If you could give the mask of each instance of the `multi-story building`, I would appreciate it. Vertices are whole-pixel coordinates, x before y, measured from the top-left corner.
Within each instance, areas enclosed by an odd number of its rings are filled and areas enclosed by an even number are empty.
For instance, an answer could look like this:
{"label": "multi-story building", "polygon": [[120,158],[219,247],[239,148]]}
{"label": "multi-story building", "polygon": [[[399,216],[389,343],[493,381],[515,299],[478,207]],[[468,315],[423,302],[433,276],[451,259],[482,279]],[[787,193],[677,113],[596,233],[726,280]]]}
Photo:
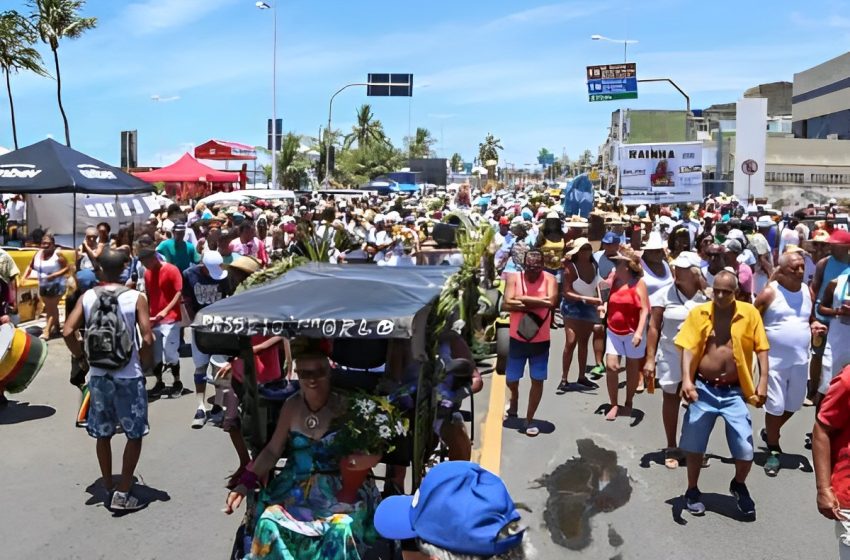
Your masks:
{"label": "multi-story building", "polygon": [[813,139],[850,139],[850,51],[807,70],[794,74],[792,105],[792,128],[795,137]]}

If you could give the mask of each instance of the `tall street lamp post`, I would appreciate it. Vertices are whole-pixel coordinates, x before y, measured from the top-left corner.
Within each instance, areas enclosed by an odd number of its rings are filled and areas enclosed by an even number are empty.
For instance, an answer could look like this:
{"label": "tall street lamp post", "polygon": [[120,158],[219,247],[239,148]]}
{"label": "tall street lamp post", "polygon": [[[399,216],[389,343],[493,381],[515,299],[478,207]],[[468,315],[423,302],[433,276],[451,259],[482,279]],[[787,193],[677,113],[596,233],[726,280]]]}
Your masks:
{"label": "tall street lamp post", "polygon": [[276,163],[277,143],[277,137],[278,133],[277,129],[276,108],[276,62],[277,40],[277,19],[276,0],[270,0],[274,3],[270,3],[263,1],[257,1],[255,5],[258,9],[265,10],[271,9],[273,13],[273,65],[272,96],[271,159],[271,188],[277,188],[277,167]]}
{"label": "tall street lamp post", "polygon": [[616,43],[622,43],[624,47],[624,63],[628,62],[627,61],[627,49],[629,44],[637,44],[639,40],[621,39],[614,39],[603,36],[598,34],[591,35],[591,40],[600,41],[604,41]]}

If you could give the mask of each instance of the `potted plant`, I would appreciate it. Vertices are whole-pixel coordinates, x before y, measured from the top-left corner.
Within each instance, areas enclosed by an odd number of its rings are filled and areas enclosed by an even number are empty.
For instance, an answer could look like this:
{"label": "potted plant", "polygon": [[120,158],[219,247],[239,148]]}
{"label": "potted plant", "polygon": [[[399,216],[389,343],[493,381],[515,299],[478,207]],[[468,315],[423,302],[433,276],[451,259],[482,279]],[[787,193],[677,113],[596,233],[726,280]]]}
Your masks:
{"label": "potted plant", "polygon": [[339,420],[340,428],[334,439],[334,444],[341,457],[339,466],[342,480],[342,487],[337,496],[340,502],[353,503],[356,499],[357,492],[367,477],[372,468],[380,462],[382,456],[395,448],[394,441],[408,432],[408,420],[402,416],[402,411],[391,403],[388,398],[362,393],[357,393],[349,397],[347,410]]}

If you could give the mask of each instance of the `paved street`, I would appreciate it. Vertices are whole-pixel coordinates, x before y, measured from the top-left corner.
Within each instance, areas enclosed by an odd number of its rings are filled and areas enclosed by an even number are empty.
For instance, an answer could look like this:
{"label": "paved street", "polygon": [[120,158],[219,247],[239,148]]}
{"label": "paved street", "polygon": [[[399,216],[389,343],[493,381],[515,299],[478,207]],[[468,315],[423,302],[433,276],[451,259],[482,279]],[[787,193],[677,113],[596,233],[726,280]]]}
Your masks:
{"label": "paved street", "polygon": [[[2,530],[2,558],[93,559],[227,558],[239,519],[219,513],[225,499],[224,479],[238,462],[225,433],[210,425],[198,431],[189,427],[196,404],[192,396],[154,402],[149,408],[151,435],[145,439],[137,474],[146,487],[137,490],[140,496],[154,501],[144,510],[116,517],[103,506],[103,496],[95,482],[100,478],[93,439],[73,424],[79,402],[79,391],[68,383],[70,357],[61,339],[49,342],[49,356],[39,376],[25,392],[11,399],[18,402],[0,411],[0,440],[3,446],[0,467],[4,480],[4,506],[0,518]],[[119,474],[124,438],[119,435],[113,441],[113,473]],[[184,371],[191,372],[189,360],[184,360]]]}
{"label": "paved street", "polygon": [[[750,477],[750,487],[758,508],[757,522],[744,524],[735,518],[735,505],[726,492],[733,466],[721,463],[727,452],[720,423],[711,442],[712,466],[703,472],[702,486],[709,511],[703,519],[677,513],[678,499],[685,485],[685,469],[669,472],[652,453],[663,443],[660,419],[660,394],[637,396],[636,407],[647,414],[637,426],[630,428],[625,418],[610,424],[593,411],[606,400],[602,392],[554,394],[562,344],[553,342],[550,378],[538,417],[554,424],[554,432],[532,439],[507,427],[501,431],[501,472],[516,500],[521,503],[539,559],[571,557],[636,559],[657,559],[685,555],[689,558],[795,559],[832,557],[836,545],[831,524],[819,517],[814,507],[814,485],[812,473],[786,469],[770,481],[757,466]],[[103,507],[101,494],[92,495],[92,486],[99,477],[93,441],[72,423],[78,401],[77,390],[67,383],[68,355],[61,341],[51,341],[48,361],[34,384],[0,415],[3,450],[0,469],[7,481],[0,524],[3,528],[3,558],[167,558],[222,558],[228,553],[239,518],[221,515],[224,478],[236,462],[225,434],[210,425],[199,431],[188,428],[194,405],[192,397],[154,402],[150,407],[151,435],[146,440],[137,474],[146,486],[140,494],[153,501],[146,510],[115,517]],[[606,502],[597,498],[594,503],[611,512],[591,515],[589,537],[581,536],[581,515],[591,511],[581,491],[588,475],[595,472],[608,482]],[[782,443],[788,451],[798,453],[807,470],[811,455],[802,448],[803,436],[812,424],[813,410],[806,409],[791,422]],[[586,462],[560,470],[544,484],[537,482],[579,455],[577,441],[583,439],[617,454],[616,466],[584,443]],[[487,376],[487,388],[476,401],[477,417],[485,419],[493,377]],[[561,527],[569,534],[562,542],[582,550],[573,552],[554,543],[548,526]],[[561,488],[560,513],[545,514],[550,489]],[[485,453],[498,442],[485,438]],[[119,450],[115,452],[115,473],[120,463]],[[759,430],[763,419],[756,413],[755,424]]]}
{"label": "paved street", "polygon": [[[814,409],[806,408],[792,419],[783,432],[782,445],[787,454],[778,478],[768,480],[762,468],[764,456],[757,448],[756,463],[747,483],[758,508],[756,522],[739,522],[735,503],[727,491],[735,467],[724,463],[729,457],[722,421],[717,422],[709,447],[711,466],[702,472],[700,484],[708,511],[702,518],[681,512],[680,496],[686,488],[685,467],[670,472],[663,464],[664,435],[660,417],[661,399],[660,389],[653,395],[636,395],[635,407],[646,414],[639,424],[631,428],[626,417],[609,423],[593,412],[608,401],[603,378],[600,389],[585,393],[554,394],[561,368],[562,331],[553,331],[550,372],[538,418],[554,423],[554,432],[532,439],[514,429],[504,428],[501,453],[501,474],[516,501],[521,502],[539,558],[577,558],[637,560],[681,557],[692,559],[762,559],[785,560],[835,557],[837,544],[832,523],[820,517],[815,507],[815,489],[810,452],[803,448],[804,434],[812,429]],[[577,441],[584,439],[616,453],[616,464],[627,472],[627,477],[605,461],[601,470],[595,463],[600,453],[589,450],[580,464],[572,463],[543,484],[538,481],[579,455]],[[600,470],[607,485],[605,497],[590,498],[585,490],[589,475],[598,480]],[[575,553],[553,543],[549,526],[571,537],[567,542],[581,550]],[[546,513],[547,499],[560,488],[559,512]],[[591,513],[588,538],[581,538],[581,515]],[[757,411],[752,415],[758,444],[758,431],[763,427],[763,412]],[[521,383],[520,418],[525,414],[527,381]],[[590,503],[603,510],[613,509],[608,513],[595,513]]]}

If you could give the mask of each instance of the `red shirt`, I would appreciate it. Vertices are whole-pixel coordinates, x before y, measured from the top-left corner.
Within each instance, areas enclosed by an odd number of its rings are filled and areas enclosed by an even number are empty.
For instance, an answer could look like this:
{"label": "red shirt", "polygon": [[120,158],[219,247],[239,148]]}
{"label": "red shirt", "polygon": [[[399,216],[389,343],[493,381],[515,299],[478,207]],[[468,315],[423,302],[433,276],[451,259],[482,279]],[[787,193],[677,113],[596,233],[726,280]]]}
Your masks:
{"label": "red shirt", "polygon": [[831,448],[832,477],[831,482],[832,488],[842,508],[850,508],[850,366],[846,366],[831,382],[826,395],[822,402],[817,418],[819,422],[833,430],[830,436]]}
{"label": "red shirt", "polygon": [[636,282],[631,286],[625,283],[617,282],[618,286],[610,292],[607,310],[608,316],[607,327],[614,333],[620,335],[626,335],[635,333],[639,324],[641,309],[641,301],[636,289],[638,282]]}
{"label": "red shirt", "polygon": [[[176,294],[182,292],[183,280],[180,270],[174,265],[167,263],[161,263],[158,270],[145,269],[145,287],[149,301],[151,318],[160,313],[169,304]],[[175,305],[161,322],[166,323],[179,322],[181,317],[180,305]]]}
{"label": "red shirt", "polygon": [[[257,383],[262,384],[277,380],[282,377],[282,371],[280,361],[279,344],[277,344],[260,352],[255,355],[255,366]],[[235,379],[241,383],[244,379],[244,366],[241,359],[236,358],[232,363],[232,372]],[[267,341],[271,337],[258,335],[251,336],[251,344],[255,346]]]}

